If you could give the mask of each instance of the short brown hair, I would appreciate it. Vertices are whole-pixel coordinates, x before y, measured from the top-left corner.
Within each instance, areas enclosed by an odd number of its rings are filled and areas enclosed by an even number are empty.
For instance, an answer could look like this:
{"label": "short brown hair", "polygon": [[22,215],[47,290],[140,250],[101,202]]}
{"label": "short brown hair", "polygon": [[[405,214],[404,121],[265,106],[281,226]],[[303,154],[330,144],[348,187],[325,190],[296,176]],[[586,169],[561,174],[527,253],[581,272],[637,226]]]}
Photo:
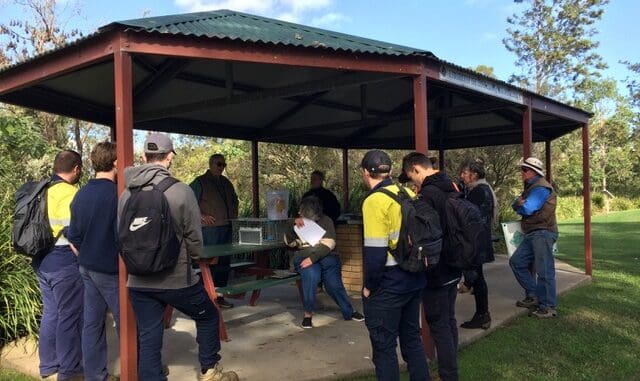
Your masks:
{"label": "short brown hair", "polygon": [[160,162],[166,159],[167,157],[171,152],[161,153],[150,153],[146,152],[144,154],[146,158],[147,163],[153,163]]}
{"label": "short brown hair", "polygon": [[93,168],[95,172],[107,172],[113,169],[115,160],[117,159],[116,148],[116,144],[111,142],[106,141],[97,144],[93,149],[90,154],[90,158]]}
{"label": "short brown hair", "polygon": [[82,168],[82,160],[80,155],[76,152],[72,150],[63,150],[58,153],[55,158],[53,168],[55,174],[64,173],[68,173],[72,171],[76,166]]}
{"label": "short brown hair", "polygon": [[402,164],[402,168],[404,172],[408,172],[412,170],[414,166],[420,166],[426,169],[433,168],[434,164],[425,154],[418,152],[412,152],[403,157]]}

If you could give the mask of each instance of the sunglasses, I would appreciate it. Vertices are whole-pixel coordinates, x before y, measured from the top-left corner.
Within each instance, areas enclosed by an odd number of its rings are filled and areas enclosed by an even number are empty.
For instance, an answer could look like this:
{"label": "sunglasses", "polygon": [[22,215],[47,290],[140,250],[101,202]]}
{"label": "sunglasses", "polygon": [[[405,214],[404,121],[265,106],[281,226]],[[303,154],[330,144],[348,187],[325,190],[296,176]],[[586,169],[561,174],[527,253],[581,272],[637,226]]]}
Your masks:
{"label": "sunglasses", "polygon": [[527,167],[521,167],[521,171],[523,172],[527,172],[532,170],[531,169]]}
{"label": "sunglasses", "polygon": [[227,166],[227,164],[223,162],[219,162],[215,163],[216,166],[221,167],[223,168]]}

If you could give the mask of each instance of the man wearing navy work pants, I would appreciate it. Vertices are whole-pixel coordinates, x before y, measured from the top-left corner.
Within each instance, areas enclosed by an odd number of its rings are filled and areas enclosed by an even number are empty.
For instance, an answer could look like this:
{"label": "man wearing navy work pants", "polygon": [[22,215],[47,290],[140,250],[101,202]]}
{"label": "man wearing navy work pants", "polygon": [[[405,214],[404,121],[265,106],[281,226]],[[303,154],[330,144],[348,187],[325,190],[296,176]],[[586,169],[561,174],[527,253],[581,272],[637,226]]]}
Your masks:
{"label": "man wearing navy work pants", "polygon": [[426,280],[423,272],[412,273],[401,269],[390,251],[397,246],[402,219],[400,204],[387,195],[375,190],[382,188],[397,195],[400,190],[391,180],[391,159],[384,151],[373,150],[366,153],[361,163],[363,182],[372,191],[365,199],[362,206],[364,238],[365,286],[363,290],[363,305],[366,325],[369,333],[377,379],[387,381],[399,381],[400,377],[396,348],[399,339],[402,358],[406,362],[411,381],[424,381],[430,379],[421,337],[419,320],[420,296]]}
{"label": "man wearing navy work pants", "polygon": [[76,185],[82,173],[82,163],[80,155],[73,151],[64,150],[57,154],[54,163],[53,185],[47,189],[47,212],[53,236],[58,238],[53,249],[43,257],[35,257],[32,262],[39,284],[42,297],[43,309],[39,334],[39,344],[40,374],[43,378],[52,376],[57,373],[57,380],[70,380],[79,379],[82,375],[81,331],[82,323],[83,286],[78,267],[78,263],[69,245],[66,234],[70,219],[70,204],[77,191]]}
{"label": "man wearing navy work pants", "polygon": [[117,220],[117,188],[115,183],[116,171],[116,145],[110,142],[102,142],[95,146],[90,155],[92,166],[96,173],[95,179],[91,179],[76,195],[71,205],[71,220],[68,231],[68,237],[71,248],[76,253],[85,290],[82,339],[82,347],[85,381],[102,381],[115,379],[108,374],[107,367],[108,356],[106,334],[106,320],[107,310],[111,311],[117,327],[119,326],[119,300]]}

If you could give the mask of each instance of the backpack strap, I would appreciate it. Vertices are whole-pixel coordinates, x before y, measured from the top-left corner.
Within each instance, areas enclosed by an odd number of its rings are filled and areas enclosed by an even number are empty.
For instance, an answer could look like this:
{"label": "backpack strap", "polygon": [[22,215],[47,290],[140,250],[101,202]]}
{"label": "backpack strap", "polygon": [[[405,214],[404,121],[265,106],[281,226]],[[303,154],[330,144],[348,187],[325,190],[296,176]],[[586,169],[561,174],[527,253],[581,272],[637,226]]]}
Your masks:
{"label": "backpack strap", "polygon": [[170,187],[179,182],[177,179],[169,176],[170,177],[167,177],[162,180],[157,184],[155,186],[159,191],[163,193],[170,188]]}
{"label": "backpack strap", "polygon": [[[180,181],[175,178],[170,176],[165,178],[155,185],[158,190],[163,193],[175,184]],[[187,262],[187,272],[186,276],[187,280],[187,284],[190,285],[191,281],[191,269],[192,265],[190,256],[188,252],[186,252]],[[181,239],[179,245],[182,246],[182,241]]]}
{"label": "backpack strap", "polygon": [[393,199],[396,202],[400,204],[401,202],[400,197],[387,189],[381,188],[373,192],[375,193],[377,192],[382,193]]}

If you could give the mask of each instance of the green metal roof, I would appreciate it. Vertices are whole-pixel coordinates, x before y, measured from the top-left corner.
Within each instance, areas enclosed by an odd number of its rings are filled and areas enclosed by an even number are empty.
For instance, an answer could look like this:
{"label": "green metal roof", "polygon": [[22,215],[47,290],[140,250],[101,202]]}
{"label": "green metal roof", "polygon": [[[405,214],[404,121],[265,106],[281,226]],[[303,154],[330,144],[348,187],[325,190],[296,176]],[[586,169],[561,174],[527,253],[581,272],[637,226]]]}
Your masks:
{"label": "green metal roof", "polygon": [[125,26],[129,31],[193,36],[226,39],[257,43],[269,43],[279,45],[313,48],[323,48],[350,52],[379,54],[399,56],[418,55],[435,57],[431,52],[326,30],[264,17],[228,10],[218,10],[216,11],[202,12],[135,19],[115,22],[103,27],[101,31],[118,25]]}

